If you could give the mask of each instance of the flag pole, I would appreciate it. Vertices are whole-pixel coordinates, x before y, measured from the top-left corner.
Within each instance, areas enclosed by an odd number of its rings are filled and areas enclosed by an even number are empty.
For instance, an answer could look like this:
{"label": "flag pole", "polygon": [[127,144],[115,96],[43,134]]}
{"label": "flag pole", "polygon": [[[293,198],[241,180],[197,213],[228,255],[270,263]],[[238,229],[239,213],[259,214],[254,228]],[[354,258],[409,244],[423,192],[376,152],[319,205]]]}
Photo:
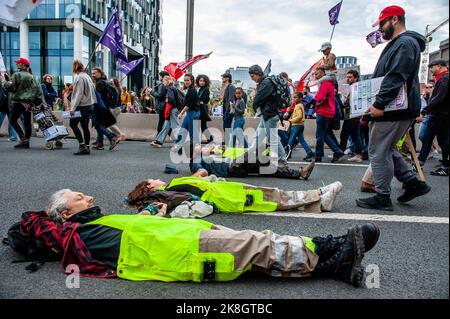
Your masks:
{"label": "flag pole", "polygon": [[100,45],[100,42],[98,42],[95,47],[90,57],[86,66],[85,67],[85,68],[84,72],[86,72],[87,69],[92,61],[95,54],[99,45]]}
{"label": "flag pole", "polygon": [[5,23],[3,26],[3,34],[4,46],[3,44],[4,50],[3,60],[4,62],[6,71],[4,72],[9,75],[7,55],[8,54],[7,49],[7,43],[6,38],[7,30],[7,26]]}
{"label": "flag pole", "polygon": [[[330,38],[330,42],[332,42],[332,41],[334,34],[336,26],[337,23],[336,22],[333,26],[333,28],[332,33]],[[339,9],[342,9],[343,0],[341,2],[341,8]]]}

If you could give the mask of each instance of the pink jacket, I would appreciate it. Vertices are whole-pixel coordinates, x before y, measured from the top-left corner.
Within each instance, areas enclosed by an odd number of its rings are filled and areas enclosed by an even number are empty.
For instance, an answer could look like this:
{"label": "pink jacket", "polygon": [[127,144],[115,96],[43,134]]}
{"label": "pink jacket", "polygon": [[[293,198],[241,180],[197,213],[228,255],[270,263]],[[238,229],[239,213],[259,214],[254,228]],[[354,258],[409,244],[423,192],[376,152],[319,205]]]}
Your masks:
{"label": "pink jacket", "polygon": [[316,102],[315,111],[316,109],[316,114],[320,115],[327,118],[334,118],[335,114],[335,87],[333,82],[327,81],[321,82],[321,84],[319,89],[314,98]]}

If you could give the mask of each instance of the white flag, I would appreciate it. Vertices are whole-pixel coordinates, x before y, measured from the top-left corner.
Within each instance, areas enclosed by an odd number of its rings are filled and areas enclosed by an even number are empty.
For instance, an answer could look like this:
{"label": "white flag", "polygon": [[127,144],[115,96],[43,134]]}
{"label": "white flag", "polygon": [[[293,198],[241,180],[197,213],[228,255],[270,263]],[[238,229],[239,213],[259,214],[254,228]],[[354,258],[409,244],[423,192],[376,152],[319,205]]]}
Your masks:
{"label": "white flag", "polygon": [[5,24],[11,27],[17,28],[20,24],[26,17],[42,0],[0,0],[0,23]]}
{"label": "white flag", "polygon": [[0,53],[0,73],[4,73],[7,72],[6,68],[1,52]]}

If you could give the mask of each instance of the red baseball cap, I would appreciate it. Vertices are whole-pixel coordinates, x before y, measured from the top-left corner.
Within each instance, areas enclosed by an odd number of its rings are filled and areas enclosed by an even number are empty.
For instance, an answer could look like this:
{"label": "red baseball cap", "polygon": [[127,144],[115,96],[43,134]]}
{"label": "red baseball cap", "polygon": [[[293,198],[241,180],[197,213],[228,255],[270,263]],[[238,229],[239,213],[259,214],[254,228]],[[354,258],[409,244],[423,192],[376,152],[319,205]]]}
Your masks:
{"label": "red baseball cap", "polygon": [[17,63],[22,63],[26,65],[26,66],[30,66],[30,64],[29,60],[28,60],[24,58],[19,58],[19,59],[14,62]]}
{"label": "red baseball cap", "polygon": [[398,6],[388,6],[382,10],[379,17],[377,21],[373,23],[372,27],[374,27],[378,25],[384,20],[391,17],[396,16],[405,16],[405,10],[402,8]]}

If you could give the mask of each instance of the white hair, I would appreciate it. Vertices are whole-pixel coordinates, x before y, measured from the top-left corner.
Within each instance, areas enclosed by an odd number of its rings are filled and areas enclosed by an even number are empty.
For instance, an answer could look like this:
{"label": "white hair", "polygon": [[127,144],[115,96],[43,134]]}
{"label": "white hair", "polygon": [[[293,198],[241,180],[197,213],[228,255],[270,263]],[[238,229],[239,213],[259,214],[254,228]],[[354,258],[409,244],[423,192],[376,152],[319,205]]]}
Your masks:
{"label": "white hair", "polygon": [[54,221],[62,223],[64,221],[61,215],[62,212],[67,209],[67,203],[68,199],[64,196],[67,193],[69,193],[73,191],[69,189],[63,189],[51,195],[49,202],[48,209],[48,214],[50,218]]}

